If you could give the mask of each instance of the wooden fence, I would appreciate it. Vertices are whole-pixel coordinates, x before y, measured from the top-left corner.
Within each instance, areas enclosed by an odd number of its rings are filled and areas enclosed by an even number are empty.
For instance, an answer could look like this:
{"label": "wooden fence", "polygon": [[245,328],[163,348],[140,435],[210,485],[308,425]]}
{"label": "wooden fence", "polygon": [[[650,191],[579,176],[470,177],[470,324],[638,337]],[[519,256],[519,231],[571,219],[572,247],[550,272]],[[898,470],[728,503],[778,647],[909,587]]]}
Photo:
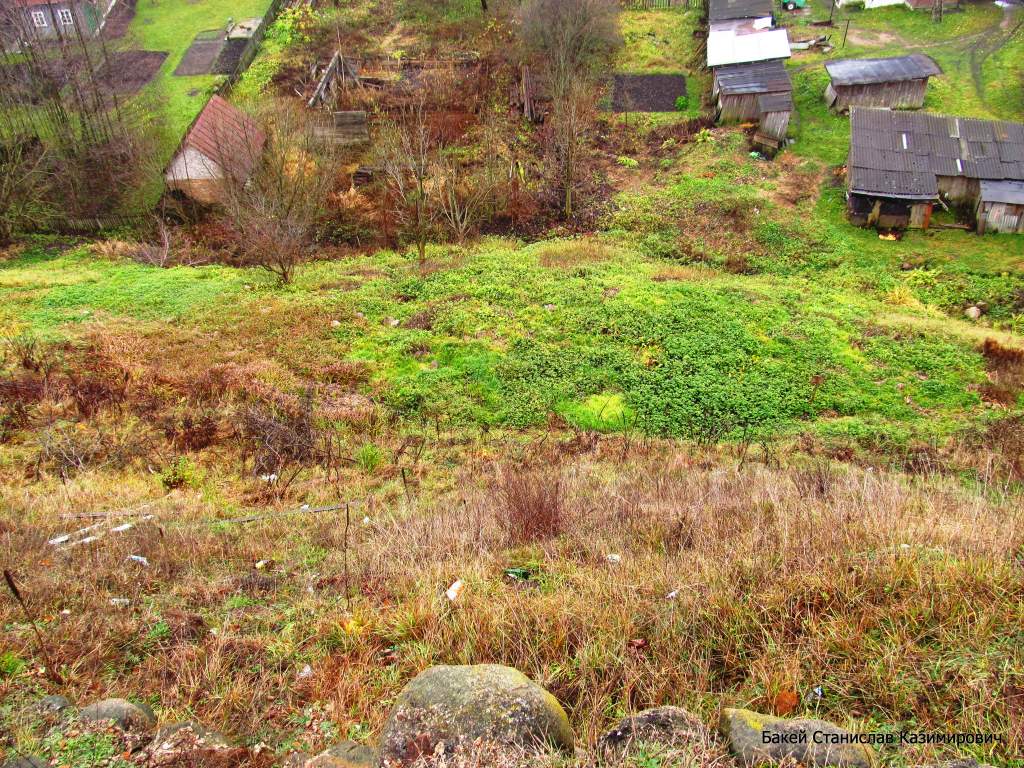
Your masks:
{"label": "wooden fence", "polygon": [[705,0],[621,0],[622,6],[628,10],[656,10],[676,8],[688,8],[701,10],[705,8]]}

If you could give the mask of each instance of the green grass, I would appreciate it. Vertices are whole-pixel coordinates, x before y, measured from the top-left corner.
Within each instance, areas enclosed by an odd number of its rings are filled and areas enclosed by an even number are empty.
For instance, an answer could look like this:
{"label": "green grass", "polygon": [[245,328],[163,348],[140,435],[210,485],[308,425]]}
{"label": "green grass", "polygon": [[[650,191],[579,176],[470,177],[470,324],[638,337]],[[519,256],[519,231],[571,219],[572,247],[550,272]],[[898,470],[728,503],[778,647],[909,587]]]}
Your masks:
{"label": "green grass", "polygon": [[168,162],[180,138],[224,78],[216,75],[174,76],[173,72],[198,31],[225,28],[229,18],[237,20],[264,15],[270,0],[205,0],[198,2],[183,0],[139,0],[134,18],[120,46],[155,51],[166,51],[168,55],[155,78],[142,90],[140,97],[159,105],[159,115],[153,115],[153,119],[164,121],[163,138],[159,153],[162,163]]}
{"label": "green grass", "polygon": [[690,72],[695,70],[692,54],[693,46],[693,33],[698,21],[698,14],[684,9],[645,11],[622,11],[620,24],[623,40],[623,45],[616,64],[616,71],[647,74]]}
{"label": "green grass", "polygon": [[[1007,75],[1024,55],[1024,35],[1019,33],[1005,46],[987,58],[980,58],[981,88],[976,84],[970,56],[980,45],[981,33],[987,31],[998,38],[1002,10],[990,4],[967,4],[962,12],[947,14],[941,24],[933,23],[930,13],[914,12],[900,6],[865,11],[851,10],[838,14],[836,28],[829,30],[814,29],[813,34],[830,33],[836,48],[830,54],[800,54],[790,61],[797,110],[789,133],[798,141],[792,151],[803,157],[814,158],[830,164],[840,164],[845,161],[849,139],[848,117],[831,114],[822,98],[829,79],[821,64],[828,59],[892,56],[915,52],[925,53],[935,59],[943,71],[942,75],[931,78],[924,108],[932,112],[992,119],[1021,119],[1022,94],[1020,78]],[[800,28],[809,18],[785,16],[786,21],[799,27],[793,36],[797,39],[811,35],[813,30]],[[811,18],[828,18],[828,12],[817,2]],[[846,47],[840,47],[847,17],[850,21],[850,34]]]}

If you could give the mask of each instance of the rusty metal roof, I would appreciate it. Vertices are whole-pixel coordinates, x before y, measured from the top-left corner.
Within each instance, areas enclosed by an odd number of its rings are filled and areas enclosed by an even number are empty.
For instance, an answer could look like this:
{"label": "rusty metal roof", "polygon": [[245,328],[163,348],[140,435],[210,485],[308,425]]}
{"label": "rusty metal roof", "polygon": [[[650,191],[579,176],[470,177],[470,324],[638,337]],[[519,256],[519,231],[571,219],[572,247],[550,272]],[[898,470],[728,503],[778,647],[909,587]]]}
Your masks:
{"label": "rusty metal roof", "polygon": [[182,142],[181,150],[191,147],[217,163],[229,175],[239,180],[247,179],[260,156],[267,137],[254,120],[219,96],[215,94],[204,108]]}
{"label": "rusty metal roof", "polygon": [[961,176],[974,179],[1000,181],[1024,181],[1024,125],[1013,123],[875,108],[854,107],[851,113],[851,144],[848,162],[851,192],[916,199],[934,199],[937,195],[937,176]]}
{"label": "rusty metal roof", "polygon": [[918,80],[943,73],[938,65],[929,57],[923,54],[913,54],[908,56],[884,58],[846,59],[825,62],[825,67],[834,86],[846,86]]}

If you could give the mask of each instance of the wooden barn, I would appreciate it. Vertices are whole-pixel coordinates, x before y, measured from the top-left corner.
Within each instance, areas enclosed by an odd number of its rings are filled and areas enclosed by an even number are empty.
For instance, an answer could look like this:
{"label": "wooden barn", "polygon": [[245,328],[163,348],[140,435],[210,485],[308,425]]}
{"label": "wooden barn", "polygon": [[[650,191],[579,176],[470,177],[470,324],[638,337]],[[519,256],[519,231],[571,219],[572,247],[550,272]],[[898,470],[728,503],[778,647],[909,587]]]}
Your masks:
{"label": "wooden barn", "polygon": [[854,224],[884,228],[928,228],[935,203],[975,212],[978,231],[1024,231],[1020,214],[1024,199],[1020,192],[1024,181],[1024,128],[1022,124],[854,106],[851,111],[851,139],[848,163],[848,214]]}
{"label": "wooden barn", "polygon": [[979,184],[979,201],[976,213],[978,234],[983,234],[987,232],[1024,233],[1024,181],[993,181],[981,180]]}
{"label": "wooden barn", "polygon": [[896,109],[916,109],[923,106],[929,78],[942,72],[938,65],[928,56],[920,53],[901,57],[835,60],[824,63],[831,80],[825,91],[826,102],[832,108],[842,113],[854,106],[885,107]]}
{"label": "wooden barn", "polygon": [[179,192],[198,202],[212,204],[222,201],[226,182],[243,183],[249,178],[261,155],[267,137],[253,119],[230,104],[218,95],[213,95],[183,139],[165,174],[166,187],[170,190]]}

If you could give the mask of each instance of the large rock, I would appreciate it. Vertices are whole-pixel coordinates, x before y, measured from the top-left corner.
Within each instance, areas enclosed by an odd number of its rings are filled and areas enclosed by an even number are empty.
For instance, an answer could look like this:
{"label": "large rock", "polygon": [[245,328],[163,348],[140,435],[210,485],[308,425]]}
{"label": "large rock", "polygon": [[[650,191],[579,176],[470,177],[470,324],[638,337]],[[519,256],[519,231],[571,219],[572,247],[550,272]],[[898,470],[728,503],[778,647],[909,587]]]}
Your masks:
{"label": "large rock", "polygon": [[125,730],[139,731],[148,730],[156,724],[156,718],[151,708],[145,704],[135,704],[124,699],[114,698],[100,701],[88,706],[81,710],[79,716],[82,721],[89,722],[112,721],[119,727]]}
{"label": "large rock", "polygon": [[378,762],[378,757],[376,752],[368,746],[358,744],[351,741],[345,741],[324,751],[305,763],[305,768],[374,768]]}
{"label": "large rock", "polygon": [[429,668],[412,680],[399,695],[382,731],[380,750],[381,765],[387,768],[409,765],[422,755],[432,754],[441,746],[449,753],[472,742],[491,746],[532,749],[542,743],[567,751],[573,750],[574,738],[565,711],[551,694],[518,671],[508,667],[490,664],[470,666],[437,666]]}
{"label": "large rock", "polygon": [[34,708],[39,712],[43,714],[54,715],[64,714],[72,708],[70,700],[63,696],[59,695],[48,695],[41,698],[35,703]]}
{"label": "large rock", "polygon": [[646,710],[625,718],[613,729],[600,738],[598,746],[599,754],[606,760],[620,760],[643,746],[656,744],[673,750],[684,749],[693,746],[704,748],[709,740],[709,733],[699,718],[682,708],[671,706],[664,706]]}
{"label": "large rock", "polygon": [[810,719],[784,719],[747,710],[725,708],[721,714],[720,729],[734,755],[743,765],[750,766],[781,762],[788,757],[812,768],[834,766],[838,768],[870,768],[874,761],[873,751],[865,745],[835,742],[850,736],[850,732],[825,721]]}

